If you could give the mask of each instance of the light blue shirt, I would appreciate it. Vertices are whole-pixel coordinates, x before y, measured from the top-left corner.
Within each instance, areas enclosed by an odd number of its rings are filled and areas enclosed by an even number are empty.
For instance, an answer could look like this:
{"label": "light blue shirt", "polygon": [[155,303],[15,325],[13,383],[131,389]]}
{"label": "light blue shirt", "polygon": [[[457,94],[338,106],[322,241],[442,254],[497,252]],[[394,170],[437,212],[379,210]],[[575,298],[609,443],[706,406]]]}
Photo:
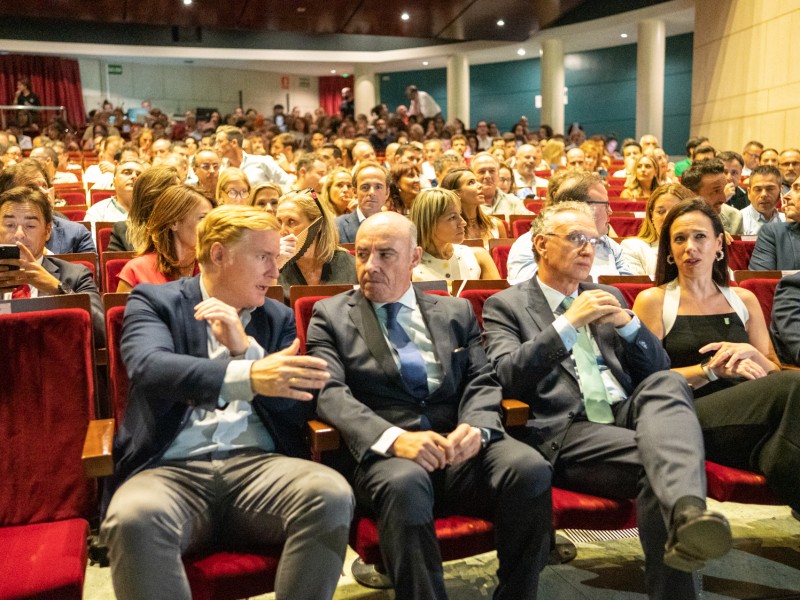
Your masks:
{"label": "light blue shirt", "polygon": [[[559,291],[545,284],[537,278],[540,287],[551,310],[556,318],[553,325],[560,337],[566,349],[571,352],[573,346],[577,343],[578,331],[560,311],[561,304],[566,296]],[[586,326],[587,332],[592,343],[596,359],[601,376],[612,403],[618,402],[627,399],[627,393],[606,364],[590,328]],[[628,342],[633,342],[641,327],[641,323],[638,317],[630,310],[625,310],[633,318],[621,328],[614,328],[618,335]],[[578,298],[577,290],[571,297]],[[573,357],[576,374],[578,370]]]}
{"label": "light blue shirt", "polygon": [[[254,338],[248,336],[249,346],[243,355],[231,357],[229,350],[217,340],[207,321],[208,357],[213,360],[226,360],[232,358],[227,367],[218,402],[219,408],[212,411],[200,408],[193,408],[188,419],[163,456],[162,460],[184,459],[217,451],[237,450],[251,447],[260,448],[268,452],[275,451],[275,443],[262,421],[254,411],[251,402],[255,395],[250,382],[250,372],[253,362],[264,357],[266,353]],[[243,327],[247,326],[251,318],[251,311],[243,310],[239,314]],[[200,276],[200,285],[203,301],[210,297]]]}
{"label": "light blue shirt", "polygon": [[741,209],[742,219],[743,235],[757,235],[764,224],[775,222],[785,222],[785,215],[776,210],[773,215],[772,219],[768,220],[751,205]]}

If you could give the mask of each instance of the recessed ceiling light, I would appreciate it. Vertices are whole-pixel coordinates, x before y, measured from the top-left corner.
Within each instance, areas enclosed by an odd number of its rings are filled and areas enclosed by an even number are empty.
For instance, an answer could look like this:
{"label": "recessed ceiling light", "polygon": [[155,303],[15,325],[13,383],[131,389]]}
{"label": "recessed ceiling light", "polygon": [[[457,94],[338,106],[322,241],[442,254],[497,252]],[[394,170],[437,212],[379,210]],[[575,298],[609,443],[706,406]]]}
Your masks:
{"label": "recessed ceiling light", "polygon": [[627,33],[623,33],[619,36],[622,38],[628,38],[628,34]]}
{"label": "recessed ceiling light", "polygon": [[427,66],[429,65],[429,61],[423,61],[422,64],[423,66]]}
{"label": "recessed ceiling light", "polygon": [[502,27],[505,25],[505,21],[501,19],[499,21],[498,19],[497,23],[496,23],[498,27]]}
{"label": "recessed ceiling light", "polygon": [[302,13],[306,12],[306,7],[299,7],[296,9],[298,13]]}
{"label": "recessed ceiling light", "polygon": [[407,21],[410,19],[410,15],[406,12],[403,12],[401,15],[401,19],[405,21]]}
{"label": "recessed ceiling light", "polygon": [[331,69],[330,73],[333,74],[337,73],[336,72],[336,69]]}
{"label": "recessed ceiling light", "polygon": [[524,56],[526,54],[526,50],[522,48],[521,48],[517,50],[517,54],[520,56]]}
{"label": "recessed ceiling light", "polygon": [[191,5],[193,0],[183,0],[183,4],[187,6]]}

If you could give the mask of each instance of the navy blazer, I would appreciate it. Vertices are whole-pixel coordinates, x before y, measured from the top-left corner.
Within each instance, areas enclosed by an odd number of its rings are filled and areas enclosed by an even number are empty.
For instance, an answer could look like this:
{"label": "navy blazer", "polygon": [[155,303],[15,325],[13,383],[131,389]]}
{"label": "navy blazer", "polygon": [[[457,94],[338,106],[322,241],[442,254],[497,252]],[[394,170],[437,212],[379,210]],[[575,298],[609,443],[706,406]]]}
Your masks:
{"label": "navy blazer", "polygon": [[[518,399],[528,404],[533,418],[531,433],[535,444],[546,457],[554,460],[559,448],[559,442],[576,416],[583,410],[582,396],[573,362],[553,324],[555,318],[536,279],[529,280],[487,298],[483,312],[487,353],[503,387],[505,397]],[[591,324],[590,329],[606,364],[629,396],[649,374],[670,368],[670,361],[658,338],[643,325],[631,344],[619,336],[612,324]],[[627,306],[620,292],[613,287],[590,283],[581,283],[578,291],[600,289],[613,293],[623,307]]]}
{"label": "navy blazer", "polygon": [[42,261],[43,268],[75,293],[87,293],[90,297],[93,329],[96,347],[105,347],[105,310],[91,271],[85,266],[68,262],[45,255]]}
{"label": "navy blazer", "polygon": [[[140,284],[132,292],[126,306],[121,341],[121,354],[130,379],[129,400],[114,445],[115,472],[109,488],[111,492],[129,477],[141,470],[154,465],[178,435],[194,407],[215,410],[229,360],[212,360],[208,358],[206,322],[194,319],[194,306],[203,300],[197,276],[160,285]],[[311,403],[282,398],[256,396],[253,403],[257,413],[274,439],[278,452],[293,456],[305,456],[309,453],[302,439],[302,431]],[[246,330],[269,354],[290,345],[296,336],[294,314],[289,308],[268,298],[264,305],[255,309]]]}
{"label": "navy blazer", "polygon": [[777,286],[774,297],[769,328],[774,347],[781,362],[800,366],[800,272],[782,278]]}
{"label": "navy blazer", "polygon": [[800,269],[800,223],[794,222],[775,222],[766,224],[759,230],[754,250],[749,263],[749,270],[795,270]]}
{"label": "navy blazer", "polygon": [[54,216],[53,218],[51,234],[49,239],[45,244],[47,249],[54,254],[97,252],[89,230],[81,224],[60,217]]}
{"label": "navy blazer", "polygon": [[338,230],[340,243],[354,243],[355,241],[357,232],[360,226],[357,212],[354,210],[353,212],[336,217],[335,222]]}
{"label": "navy blazer", "polygon": [[371,302],[358,289],[316,302],[307,335],[307,353],[327,360],[331,378],[318,395],[318,412],[322,419],[337,427],[355,459],[361,462],[384,431],[394,425],[410,431],[419,430],[422,415],[426,416],[434,431],[447,434],[461,423],[491,429],[493,438],[503,437],[500,416],[501,390],[481,345],[479,329],[470,303],[465,300],[416,292],[417,301],[433,342],[436,356],[443,369],[443,383],[422,402],[412,396],[404,384]]}

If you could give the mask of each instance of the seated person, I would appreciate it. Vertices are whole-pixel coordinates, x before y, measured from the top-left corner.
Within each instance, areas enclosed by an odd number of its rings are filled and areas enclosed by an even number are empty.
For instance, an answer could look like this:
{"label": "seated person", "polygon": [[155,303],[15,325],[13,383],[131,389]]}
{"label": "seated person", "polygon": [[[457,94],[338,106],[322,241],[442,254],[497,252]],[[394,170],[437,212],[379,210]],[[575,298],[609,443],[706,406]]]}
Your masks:
{"label": "seated person", "polygon": [[362,222],[368,217],[381,211],[388,201],[390,184],[390,172],[383,166],[376,162],[365,162],[360,164],[354,169],[352,181],[354,185],[357,203],[356,209],[351,213],[337,217],[335,221],[340,243],[351,243],[355,242],[356,233]]}
{"label": "seated person", "polygon": [[323,205],[336,217],[350,213],[356,205],[354,193],[353,178],[349,170],[339,167],[327,174],[323,183],[320,200]]}
{"label": "seated person", "polygon": [[636,237],[623,239],[620,244],[625,259],[628,264],[633,275],[647,275],[654,278],[658,252],[658,242],[661,232],[661,227],[667,214],[672,207],[680,201],[694,196],[691,191],[679,184],[665,184],[656,188],[649,197],[646,205],[645,216],[639,232]]}
{"label": "seated person", "polygon": [[199,271],[195,250],[197,226],[213,207],[210,201],[193,187],[182,184],[169,187],[156,201],[147,223],[148,242],[138,257],[127,262],[120,273],[117,292],[128,292],[141,283],[161,284],[184,277],[194,277]]}
{"label": "seated person", "polygon": [[800,366],[800,272],[782,278],[776,289],[773,301],[770,333],[777,355],[781,363]]}
{"label": "seated person", "polygon": [[228,167],[219,173],[215,195],[217,205],[229,204],[248,205],[250,196],[251,186],[247,176],[241,169],[234,167]]}
{"label": "seated person", "polygon": [[413,222],[391,211],[369,217],[358,231],[356,250],[360,289],[317,302],[308,331],[308,354],[324,359],[332,376],[318,395],[319,416],[339,428],[349,451],[341,467],[354,485],[359,505],[377,516],[382,555],[397,598],[431,599],[446,598],[439,549],[434,532],[434,504],[456,512],[492,518],[494,522],[499,561],[497,597],[536,598],[539,572],[547,560],[550,535],[550,468],[538,453],[504,434],[499,417],[500,391],[480,343],[480,332],[468,301],[416,293],[409,279],[421,255]]}
{"label": "seated person", "polygon": [[633,173],[627,178],[624,189],[621,194],[621,199],[634,199],[649,198],[652,192],[658,187],[661,176],[657,160],[653,156],[643,155],[636,160]]}
{"label": "seated person", "polygon": [[533,223],[534,249],[539,266],[535,278],[488,297],[483,312],[487,353],[507,396],[528,402],[533,420],[526,440],[548,458],[554,467],[554,485],[580,492],[613,498],[637,498],[638,524],[645,557],[645,576],[648,598],[668,600],[696,598],[692,576],[683,572],[701,569],[705,561],[725,554],[732,545],[731,531],[724,516],[707,511],[703,442],[689,387],[683,377],[669,371],[669,359],[655,336],[626,307],[621,293],[613,287],[587,283],[598,238],[594,212],[583,203],[565,202],[545,208]]}
{"label": "seated person", "polygon": [[145,166],[137,161],[121,161],[116,165],[114,173],[114,187],[115,195],[95,203],[87,210],[84,220],[88,221],[115,222],[122,221],[126,219],[131,206],[134,186],[137,179],[143,173]]}
{"label": "seated person", "polygon": [[390,173],[388,209],[407,216],[410,215],[414,202],[421,189],[420,176],[420,169],[416,164],[405,162],[400,162],[393,166]]}
{"label": "seated person", "polygon": [[171,166],[162,164],[146,169],[136,181],[134,185],[130,209],[126,220],[114,223],[111,234],[107,251],[114,252],[123,251],[127,252],[146,247],[149,242],[146,230],[146,225],[156,199],[169,187],[180,183],[177,170]]}
{"label": "seated person", "polygon": [[273,215],[277,213],[277,208],[280,197],[284,194],[281,188],[278,184],[271,182],[266,182],[256,186],[251,190],[249,204],[265,211]]}
{"label": "seated person", "polygon": [[0,294],[3,299],[13,299],[81,293],[89,294],[91,303],[92,321],[95,343],[99,347],[105,347],[105,312],[98,290],[91,272],[87,267],[47,256],[45,245],[52,231],[52,209],[48,200],[41,191],[22,186],[18,186],[0,194],[0,243],[19,247],[20,258],[0,260]]}
{"label": "seated person", "polygon": [[[338,237],[333,216],[319,205],[314,192],[303,191],[286,193],[279,202],[276,216],[281,227],[282,245],[287,237],[294,238],[296,245],[293,255],[281,268],[278,284],[284,287],[285,299],[289,299],[289,288],[294,285],[356,284],[355,258],[347,251],[338,247]],[[304,252],[300,253],[309,226],[322,216],[321,225],[314,238]],[[280,254],[284,254],[283,247]]]}
{"label": "seated person", "polygon": [[770,223],[785,222],[786,216],[778,210],[781,192],[781,174],[777,168],[764,165],[760,165],[751,172],[750,181],[746,197],[749,201],[748,206],[740,210],[743,220],[743,235],[758,235],[763,225]]}
{"label": "seated person", "polygon": [[[711,158],[700,160],[696,158],[692,165],[682,174],[682,184],[704,200],[720,218],[726,232],[730,235],[741,235],[743,231],[741,212],[727,203],[727,198],[725,194],[726,178],[724,171],[724,163],[719,158]],[[699,154],[699,148],[694,155]]]}
{"label": "seated person", "polygon": [[[577,201],[586,203],[591,207],[595,216],[595,225],[600,235],[598,244],[593,254],[593,262],[590,274],[595,282],[599,275],[631,275],[632,271],[625,258],[621,246],[609,237],[609,218],[612,213],[605,185],[598,174],[581,171],[568,171],[553,176],[548,185],[548,196],[552,205],[565,201]],[[521,236],[513,243],[508,256],[508,279],[510,283],[519,283],[533,277],[537,270],[532,241],[532,231]]]}
{"label": "seated person", "polygon": [[[481,208],[485,203],[481,184],[477,180],[473,172],[465,167],[451,169],[441,182],[441,188],[448,190],[453,190],[459,197],[461,208],[461,216],[466,221],[465,234],[466,239],[483,239],[485,244],[492,238],[504,238],[508,236],[504,220],[484,212]],[[506,166],[500,166],[500,174]]]}
{"label": "seated person", "polygon": [[300,458],[308,455],[301,434],[312,395],[330,377],[324,360],[298,355],[294,318],[289,308],[265,298],[266,289],[277,274],[278,226],[273,216],[249,207],[229,206],[212,212],[197,231],[201,275],[157,286],[141,285],[133,291],[127,305],[121,342],[122,358],[131,376],[129,400],[114,446],[115,471],[107,487],[109,504],[101,529],[101,541],[108,545],[113,587],[118,598],[191,598],[181,556],[216,543],[226,548],[284,544],[275,587],[276,597],[313,600],[332,598],[341,572],[353,507],[352,492],[343,477],[327,467]]}
{"label": "seated person", "polygon": [[696,198],[679,203],[667,215],[660,244],[655,287],[640,293],[634,306],[635,313],[663,344],[671,362],[672,370],[684,377],[694,392],[696,413],[703,432],[707,459],[732,467],[761,473],[778,496],[795,510],[800,510],[800,415],[800,372],[780,370],[759,303],[753,293],[743,288],[728,286],[727,251],[722,224],[715,211]]}
{"label": "seated person", "polygon": [[487,250],[481,247],[462,246],[466,222],[461,216],[461,208],[459,199],[455,192],[441,188],[430,188],[420,192],[412,208],[410,217],[417,229],[418,240],[423,252],[419,263],[412,272],[412,279],[417,281],[445,280],[450,282],[456,279],[500,279],[499,272]]}
{"label": "seated person", "polygon": [[800,180],[799,177],[792,185],[789,192],[783,197],[783,207],[786,221],[767,223],[761,227],[756,242],[749,264],[749,270],[800,270]]}

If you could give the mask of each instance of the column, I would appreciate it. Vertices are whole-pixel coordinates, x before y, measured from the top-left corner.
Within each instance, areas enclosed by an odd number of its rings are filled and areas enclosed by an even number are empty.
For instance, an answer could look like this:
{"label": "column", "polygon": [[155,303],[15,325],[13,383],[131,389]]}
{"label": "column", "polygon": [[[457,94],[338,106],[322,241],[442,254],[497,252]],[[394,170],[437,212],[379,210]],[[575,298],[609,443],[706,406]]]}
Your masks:
{"label": "column", "polygon": [[372,65],[364,64],[355,64],[354,90],[355,110],[356,115],[363,114],[369,116],[371,110],[378,102],[375,80],[375,72]]}
{"label": "column", "polygon": [[551,126],[554,132],[566,134],[564,127],[565,116],[564,109],[564,90],[565,82],[563,45],[560,39],[548,39],[543,41],[542,46],[541,73],[541,81],[542,103],[540,124],[547,124]]}
{"label": "column", "polygon": [[663,21],[653,19],[641,21],[638,26],[637,63],[636,135],[637,139],[646,134],[653,134],[663,143],[664,82],[665,62],[665,25]]}
{"label": "column", "polygon": [[469,63],[465,54],[460,53],[449,56],[447,64],[447,121],[458,117],[469,129],[470,125],[470,84]]}

